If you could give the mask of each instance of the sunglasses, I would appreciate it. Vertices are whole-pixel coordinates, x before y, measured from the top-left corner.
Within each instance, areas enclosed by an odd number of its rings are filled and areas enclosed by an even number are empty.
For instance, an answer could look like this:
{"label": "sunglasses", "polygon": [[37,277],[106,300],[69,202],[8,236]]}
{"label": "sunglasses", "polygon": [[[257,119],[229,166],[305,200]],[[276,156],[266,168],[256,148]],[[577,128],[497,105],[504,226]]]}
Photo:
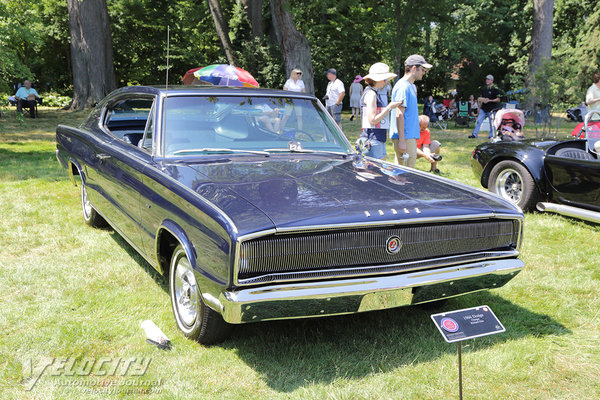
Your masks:
{"label": "sunglasses", "polygon": [[302,72],[296,72],[297,75],[302,75]]}

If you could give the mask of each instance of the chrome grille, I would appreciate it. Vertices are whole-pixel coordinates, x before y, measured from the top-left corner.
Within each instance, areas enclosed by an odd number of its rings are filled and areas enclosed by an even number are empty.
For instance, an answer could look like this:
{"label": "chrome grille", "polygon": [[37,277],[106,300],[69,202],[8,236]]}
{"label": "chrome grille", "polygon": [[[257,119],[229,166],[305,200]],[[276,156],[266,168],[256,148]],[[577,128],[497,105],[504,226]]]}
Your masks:
{"label": "chrome grille", "polygon": [[[305,233],[296,235],[272,236],[249,240],[241,244],[238,274],[238,281],[267,274],[278,273],[321,270],[403,263],[410,261],[495,250],[514,249],[517,245],[520,223],[516,220],[482,220],[440,224],[399,226],[393,227]],[[398,236],[402,243],[401,250],[393,255],[386,250],[386,241],[393,236]]]}

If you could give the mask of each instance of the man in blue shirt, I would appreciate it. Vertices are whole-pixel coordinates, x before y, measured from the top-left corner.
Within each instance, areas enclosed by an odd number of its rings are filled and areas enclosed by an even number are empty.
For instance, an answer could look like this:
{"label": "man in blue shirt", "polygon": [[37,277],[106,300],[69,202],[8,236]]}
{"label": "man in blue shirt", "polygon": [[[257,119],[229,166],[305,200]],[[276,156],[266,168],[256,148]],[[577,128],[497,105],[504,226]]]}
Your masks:
{"label": "man in blue shirt", "polygon": [[31,87],[31,83],[29,80],[25,80],[24,85],[18,89],[15,95],[17,102],[17,111],[21,113],[23,108],[29,108],[31,118],[35,118],[35,107],[39,96],[36,90]]}
{"label": "man in blue shirt", "polygon": [[415,81],[421,80],[426,71],[433,66],[427,63],[423,57],[419,55],[411,55],[405,61],[405,74],[394,86],[392,93],[392,101],[397,101],[402,104],[393,110],[390,120],[390,134],[396,156],[396,164],[401,163],[405,154],[408,158],[405,164],[414,169],[416,163],[417,155],[417,149],[416,142],[420,137],[419,118]]}

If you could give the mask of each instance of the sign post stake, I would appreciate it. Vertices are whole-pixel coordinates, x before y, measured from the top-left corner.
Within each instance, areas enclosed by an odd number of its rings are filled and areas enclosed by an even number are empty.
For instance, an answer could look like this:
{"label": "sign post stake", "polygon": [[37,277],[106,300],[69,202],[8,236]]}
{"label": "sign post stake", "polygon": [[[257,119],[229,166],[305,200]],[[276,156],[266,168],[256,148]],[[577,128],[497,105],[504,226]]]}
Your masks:
{"label": "sign post stake", "polygon": [[458,359],[459,379],[459,400],[463,400],[462,379],[462,341],[458,341]]}

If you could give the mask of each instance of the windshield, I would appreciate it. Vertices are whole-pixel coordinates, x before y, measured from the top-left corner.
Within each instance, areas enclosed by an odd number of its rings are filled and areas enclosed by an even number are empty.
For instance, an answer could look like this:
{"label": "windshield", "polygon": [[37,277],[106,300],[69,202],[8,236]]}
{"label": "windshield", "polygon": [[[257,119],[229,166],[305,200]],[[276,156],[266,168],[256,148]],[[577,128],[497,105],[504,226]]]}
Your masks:
{"label": "windshield", "polygon": [[244,151],[267,154],[278,152],[325,152],[348,153],[352,151],[346,139],[340,133],[322,109],[312,100],[307,99],[272,97],[208,96],[176,96],[168,98],[166,110],[165,143],[165,155],[187,155],[209,153],[244,153]]}

